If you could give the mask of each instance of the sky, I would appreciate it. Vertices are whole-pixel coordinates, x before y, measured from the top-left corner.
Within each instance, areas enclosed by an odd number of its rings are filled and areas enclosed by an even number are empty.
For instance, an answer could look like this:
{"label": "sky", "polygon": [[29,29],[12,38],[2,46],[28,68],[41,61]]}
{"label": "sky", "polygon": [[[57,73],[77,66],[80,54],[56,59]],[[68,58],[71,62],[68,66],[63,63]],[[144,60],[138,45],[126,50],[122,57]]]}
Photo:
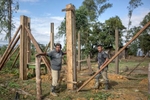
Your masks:
{"label": "sky", "polygon": [[[16,14],[15,12],[13,15],[13,22],[15,23],[15,27],[16,27],[13,31],[12,37],[19,26],[20,24],[20,16],[23,15],[27,16],[31,18],[31,32],[36,40],[41,44],[48,44],[48,43],[50,40],[50,23],[54,22],[54,27],[55,27],[54,31],[55,35],[56,35],[58,31],[58,27],[64,18],[65,16],[65,12],[60,11],[65,8],[67,4],[73,4],[77,10],[82,4],[83,0],[18,0],[19,2],[19,9]],[[100,22],[104,22],[111,17],[119,16],[122,21],[123,25],[127,27],[128,21],[128,10],[127,8],[129,0],[108,0],[110,1],[108,2],[113,4],[113,6],[105,11],[99,18],[99,19]],[[133,13],[131,20],[132,22],[132,26],[138,26],[143,19],[145,15],[149,12],[150,12],[150,0],[142,0],[143,4],[143,5],[134,10]],[[64,45],[64,41],[63,43],[64,38],[63,37],[59,39],[55,39],[54,38],[55,42],[59,42],[63,45]],[[5,34],[1,34],[0,37],[2,40]],[[1,41],[0,43],[1,45]]]}

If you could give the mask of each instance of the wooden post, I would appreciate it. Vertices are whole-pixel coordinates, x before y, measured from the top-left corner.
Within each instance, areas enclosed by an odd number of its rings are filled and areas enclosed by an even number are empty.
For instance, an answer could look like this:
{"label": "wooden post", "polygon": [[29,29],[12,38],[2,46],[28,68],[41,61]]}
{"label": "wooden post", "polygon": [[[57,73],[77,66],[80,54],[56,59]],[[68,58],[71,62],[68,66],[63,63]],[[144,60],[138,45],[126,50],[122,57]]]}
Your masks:
{"label": "wooden post", "polygon": [[22,25],[22,29],[20,35],[20,66],[19,71],[20,69],[20,73],[19,76],[20,74],[20,79],[25,80],[27,79],[27,32],[25,31],[25,27],[29,26],[28,25],[28,18],[25,16],[21,16],[20,19],[20,24]]}
{"label": "wooden post", "polygon": [[105,65],[101,66],[100,70],[98,71],[86,81],[84,82],[82,86],[81,85],[77,91],[78,92],[80,90],[86,85],[99,73],[111,62],[125,49],[128,45],[132,42],[145,30],[150,26],[150,22],[148,22],[139,32],[135,35],[134,36],[130,41],[126,43],[126,45],[117,52]]}
{"label": "wooden post", "polygon": [[41,87],[41,83],[40,70],[40,65],[41,61],[40,63],[41,59],[39,55],[37,58],[36,56],[36,84],[37,94],[37,98],[35,99],[40,100],[41,100],[42,92]]}
{"label": "wooden post", "polygon": [[76,48],[76,44],[75,40],[76,42],[75,27],[75,16],[74,14],[75,8],[72,4],[68,4],[66,7],[66,35],[67,51],[67,67],[68,71],[67,76],[67,89],[73,90],[75,88],[75,84],[73,84],[76,80],[77,82],[76,75],[77,75],[76,72],[76,53],[75,55]]}
{"label": "wooden post", "polygon": [[80,36],[80,30],[78,33],[78,71],[81,71],[81,61],[80,63],[81,57],[81,49],[80,38],[81,34]]}
{"label": "wooden post", "polygon": [[[119,39],[118,28],[116,28],[115,31],[115,55],[118,51],[119,49],[119,45],[118,47],[119,43],[118,44]],[[119,75],[119,56],[117,56],[115,60],[115,69],[117,70],[115,70],[117,75],[118,73]]]}
{"label": "wooden post", "polygon": [[[31,58],[31,43],[29,35],[29,33],[27,33],[27,62],[28,64],[31,60],[30,56]],[[27,26],[29,30],[31,30],[30,25],[30,18],[28,18],[28,26]]]}
{"label": "wooden post", "polygon": [[150,94],[150,64],[149,62],[148,73],[148,94]]}
{"label": "wooden post", "polygon": [[54,46],[54,23],[51,23],[51,27],[50,38],[50,42],[51,40],[50,45],[50,50],[53,50]]}

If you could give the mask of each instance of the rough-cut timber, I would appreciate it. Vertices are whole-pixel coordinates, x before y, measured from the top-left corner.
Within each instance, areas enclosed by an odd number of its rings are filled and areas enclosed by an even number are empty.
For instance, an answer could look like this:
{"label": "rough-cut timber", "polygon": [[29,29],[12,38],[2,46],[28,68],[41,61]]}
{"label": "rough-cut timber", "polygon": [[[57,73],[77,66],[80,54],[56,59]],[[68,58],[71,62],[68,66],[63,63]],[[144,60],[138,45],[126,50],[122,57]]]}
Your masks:
{"label": "rough-cut timber", "polygon": [[10,49],[12,49],[12,46],[21,28],[22,28],[21,25],[20,25],[15,34],[13,38],[9,44],[2,57],[0,63],[0,71],[6,62],[8,57],[9,54],[10,56]]}
{"label": "rough-cut timber", "polygon": [[[119,42],[118,44],[119,39],[118,28],[116,28],[115,31],[115,53],[117,53],[119,49]],[[119,56],[117,56],[115,60],[115,68],[116,74],[119,74]]]}
{"label": "rough-cut timber", "polygon": [[51,51],[54,47],[54,23],[51,23],[51,27],[50,38],[50,42],[51,40],[50,45],[50,49]]}
{"label": "rough-cut timber", "polygon": [[67,85],[67,89],[73,90],[75,88],[75,84],[72,83],[76,81],[77,81],[76,76],[77,75],[76,72],[76,51],[75,53],[76,42],[75,27],[75,17],[74,12],[75,8],[72,4],[68,4],[66,7],[66,9],[68,9],[66,12],[66,34],[67,50],[67,71],[68,69],[67,78],[67,83],[68,81]]}
{"label": "rough-cut timber", "polygon": [[42,93],[41,84],[40,70],[41,57],[39,56],[37,57],[36,58],[36,63],[35,61],[36,65],[36,84],[37,94],[37,98],[36,96],[37,100],[41,100]]}
{"label": "rough-cut timber", "polygon": [[25,27],[29,26],[28,25],[28,17],[24,16],[20,16],[20,24],[22,25],[22,29],[20,35],[20,66],[19,71],[20,69],[20,75],[19,73],[20,77],[19,75],[20,79],[25,80],[27,79],[27,32],[25,31]]}

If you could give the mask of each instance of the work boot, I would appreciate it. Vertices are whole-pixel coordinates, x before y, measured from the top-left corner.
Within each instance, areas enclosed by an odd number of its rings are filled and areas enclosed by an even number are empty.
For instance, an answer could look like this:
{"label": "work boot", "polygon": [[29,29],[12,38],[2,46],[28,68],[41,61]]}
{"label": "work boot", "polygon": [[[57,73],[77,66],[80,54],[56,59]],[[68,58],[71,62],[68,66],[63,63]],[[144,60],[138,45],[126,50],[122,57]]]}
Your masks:
{"label": "work boot", "polygon": [[49,93],[53,96],[59,96],[55,93],[55,89],[56,87],[55,86],[51,86],[51,93]]}
{"label": "work boot", "polygon": [[109,84],[107,83],[105,83],[105,90],[108,90],[109,88]]}
{"label": "work boot", "polygon": [[98,89],[99,87],[99,82],[97,80],[95,83],[94,89]]}

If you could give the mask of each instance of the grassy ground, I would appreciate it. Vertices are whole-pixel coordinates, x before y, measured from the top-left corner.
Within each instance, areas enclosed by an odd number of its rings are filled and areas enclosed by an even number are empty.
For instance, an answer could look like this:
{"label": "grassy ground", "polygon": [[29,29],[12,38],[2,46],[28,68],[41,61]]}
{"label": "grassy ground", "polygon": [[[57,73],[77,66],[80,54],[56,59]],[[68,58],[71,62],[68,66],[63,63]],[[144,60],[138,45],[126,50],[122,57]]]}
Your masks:
{"label": "grassy ground", "polygon": [[[62,70],[61,75],[62,77],[65,81],[61,83],[59,91],[60,91],[59,96],[60,97],[53,97],[49,95],[50,93],[50,86],[51,82],[50,77],[51,76],[42,74],[42,96],[43,100],[130,100],[147,100],[149,97],[147,90],[148,85],[147,82],[147,74],[142,74],[135,70],[131,76],[135,78],[139,78],[140,79],[128,80],[128,79],[124,77],[126,73],[123,74],[123,76],[114,74],[115,69],[115,65],[113,61],[109,66],[109,73],[110,83],[111,87],[109,91],[104,91],[103,88],[103,83],[100,88],[101,89],[95,90],[91,89],[94,83],[94,79],[81,91],[77,93],[73,91],[66,90],[66,78],[66,74],[64,70],[65,66]],[[28,74],[29,79],[27,80],[21,80],[18,78],[19,76],[18,68],[11,68],[11,62],[13,62],[13,57],[0,72],[0,100],[14,100],[17,91],[19,92],[20,96],[20,100],[36,100],[36,84],[35,77],[32,76],[31,72],[30,70],[30,74]],[[120,68],[120,72],[123,71],[128,65],[129,71],[126,72],[129,73],[131,69],[135,67],[138,63],[142,61],[142,58],[133,58],[125,60],[121,60],[119,64]],[[87,70],[82,70],[82,71],[78,73],[78,80],[80,84],[77,85],[80,85],[91,76],[85,75],[81,75],[81,73],[86,73],[89,71]],[[141,65],[137,68],[143,71],[147,71],[148,64],[150,60],[150,58],[146,58],[141,64]],[[97,66],[96,62],[93,62],[92,65],[93,70],[95,70]],[[83,69],[87,68],[86,64],[82,64]]]}

